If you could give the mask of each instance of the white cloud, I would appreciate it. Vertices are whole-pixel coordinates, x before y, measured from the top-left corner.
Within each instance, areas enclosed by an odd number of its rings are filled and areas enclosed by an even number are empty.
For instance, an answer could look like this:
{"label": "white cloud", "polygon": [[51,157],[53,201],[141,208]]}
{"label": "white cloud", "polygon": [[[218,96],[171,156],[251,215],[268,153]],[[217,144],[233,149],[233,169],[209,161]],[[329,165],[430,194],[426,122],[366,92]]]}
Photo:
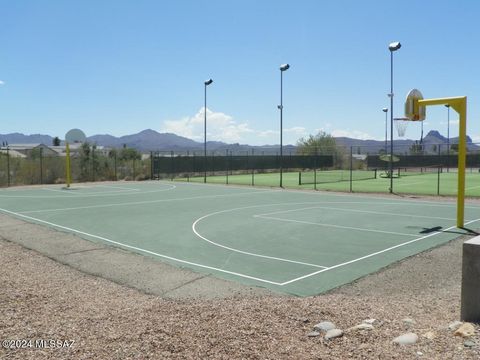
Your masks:
{"label": "white cloud", "polygon": [[[250,129],[247,123],[238,123],[229,115],[219,112],[213,112],[207,108],[207,140],[213,141],[236,142],[242,141],[243,135],[256,132],[254,130]],[[204,135],[204,109],[203,107],[192,117],[188,117],[178,120],[168,120],[164,121],[162,131],[174,133],[178,135],[197,140],[202,140]]]}
{"label": "white cloud", "polygon": [[0,81],[0,86],[5,84],[5,82],[1,80]]}

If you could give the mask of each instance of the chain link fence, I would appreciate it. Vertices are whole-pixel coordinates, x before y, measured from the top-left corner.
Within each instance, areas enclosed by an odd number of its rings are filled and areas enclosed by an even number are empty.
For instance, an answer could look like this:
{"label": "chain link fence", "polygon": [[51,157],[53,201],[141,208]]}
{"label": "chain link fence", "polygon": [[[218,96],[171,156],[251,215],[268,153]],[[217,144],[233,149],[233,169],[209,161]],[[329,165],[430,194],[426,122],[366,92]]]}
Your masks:
{"label": "chain link fence", "polygon": [[[41,151],[24,154],[11,153],[8,148],[0,151],[0,187],[42,184],[64,184],[66,176],[66,157],[59,155],[45,154]],[[86,154],[71,153],[71,166],[72,182],[79,182],[129,180],[145,180],[151,178],[151,172],[150,159],[123,159],[114,151],[107,154],[91,148]]]}
{"label": "chain link fence", "polygon": [[[458,174],[458,144],[422,144],[417,142],[409,145],[394,144],[393,155],[383,146],[343,146],[308,148],[299,153],[293,148],[284,149],[282,158],[277,148],[257,150],[225,150],[210,152],[205,157],[203,151],[175,151],[153,152],[142,158],[124,159],[115,151],[106,152],[92,149],[84,154],[74,153],[71,158],[73,182],[129,180],[162,179],[182,181],[278,187],[324,190],[330,191],[388,193],[455,196],[457,192]],[[24,157],[12,156],[7,150],[0,151],[0,187],[21,185],[65,183],[65,156],[33,153]],[[467,153],[466,196],[480,197],[480,145],[469,143]]]}

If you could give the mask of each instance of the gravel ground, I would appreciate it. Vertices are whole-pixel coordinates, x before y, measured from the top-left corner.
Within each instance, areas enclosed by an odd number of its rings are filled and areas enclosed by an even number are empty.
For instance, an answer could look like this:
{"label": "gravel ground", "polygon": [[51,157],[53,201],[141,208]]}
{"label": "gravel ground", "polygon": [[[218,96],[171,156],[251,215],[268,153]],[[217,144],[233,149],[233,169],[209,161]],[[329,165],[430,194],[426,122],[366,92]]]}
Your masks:
{"label": "gravel ground", "polygon": [[[453,331],[448,329],[449,324],[459,319],[462,239],[458,239],[445,245],[402,261],[376,273],[324,295],[304,298],[269,296],[239,296],[222,299],[169,299],[147,294],[105,279],[86,274],[1,238],[0,243],[0,280],[4,288],[0,295],[0,339],[49,339],[75,342],[70,347],[42,349],[0,349],[0,358],[11,359],[131,359],[153,359],[168,358],[191,359],[205,358],[304,359],[480,359],[479,327],[475,326],[476,334],[468,339],[453,335]],[[373,330],[346,331],[343,337],[325,341],[323,336],[306,337],[316,323],[325,320],[335,323],[338,328],[345,330],[371,318],[376,319]],[[394,338],[407,332],[415,332],[419,337],[417,344],[400,346],[392,343]]]}

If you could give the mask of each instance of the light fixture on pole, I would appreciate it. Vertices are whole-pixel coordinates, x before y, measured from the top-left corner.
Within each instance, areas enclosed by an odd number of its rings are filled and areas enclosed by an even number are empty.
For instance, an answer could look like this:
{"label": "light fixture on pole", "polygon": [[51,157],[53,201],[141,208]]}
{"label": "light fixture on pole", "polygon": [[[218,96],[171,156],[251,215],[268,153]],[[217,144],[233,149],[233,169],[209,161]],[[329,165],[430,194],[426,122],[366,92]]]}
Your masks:
{"label": "light fixture on pole", "polygon": [[207,86],[213,83],[213,79],[209,79],[204,82],[204,183],[206,183],[207,169],[207,139],[207,129],[206,131],[207,125]]}
{"label": "light fixture on pole", "polygon": [[388,108],[383,108],[382,110],[385,114],[385,154],[387,154],[387,132],[388,124],[387,126],[388,120]]}
{"label": "light fixture on pole", "polygon": [[281,81],[280,88],[280,105],[278,105],[278,109],[280,110],[280,187],[283,187],[283,132],[283,72],[289,69],[290,65],[288,64],[284,64],[280,66]]}
{"label": "light fixture on pole", "polygon": [[389,44],[391,70],[390,73],[390,95],[389,93],[390,101],[390,128],[391,134],[390,132],[391,137],[390,150],[390,162],[389,166],[390,174],[390,190],[389,188],[390,193],[393,193],[393,95],[394,97],[393,88],[393,53],[402,47],[400,42],[393,42]]}

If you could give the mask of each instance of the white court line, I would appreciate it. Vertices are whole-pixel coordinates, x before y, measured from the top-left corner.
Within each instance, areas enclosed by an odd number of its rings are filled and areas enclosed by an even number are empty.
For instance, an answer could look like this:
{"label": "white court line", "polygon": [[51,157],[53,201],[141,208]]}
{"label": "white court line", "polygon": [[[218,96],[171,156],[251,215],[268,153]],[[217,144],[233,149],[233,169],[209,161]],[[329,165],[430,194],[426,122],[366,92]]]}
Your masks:
{"label": "white court line", "polygon": [[[61,190],[49,188],[41,188],[41,190],[56,192],[62,193],[62,194],[66,195],[71,194],[67,191],[69,190]],[[73,192],[72,194],[79,195],[77,194]]]}
{"label": "white court line", "polygon": [[[124,195],[131,195],[142,194],[155,193],[173,190],[176,189],[176,185],[171,184],[167,184],[169,187],[165,189],[161,189],[144,191],[139,192],[129,191],[111,191],[91,193],[74,193],[75,189],[67,190],[62,190],[68,192],[62,196],[54,196],[32,195],[6,195],[0,194],[0,197],[7,198],[25,198],[32,199],[41,198],[45,199],[60,198],[66,198],[70,197],[74,198],[91,197],[96,197]],[[95,188],[93,187],[78,187],[81,188]],[[39,190],[37,189],[30,189],[33,190]],[[61,189],[57,191],[62,191]]]}
{"label": "white court line", "polygon": [[[218,211],[213,213],[208,214],[197,219],[192,225],[192,230],[197,236],[205,241],[218,247],[226,249],[235,252],[255,257],[263,258],[285,262],[292,263],[314,267],[326,269],[327,267],[315,264],[308,263],[299,261],[291,260],[283,258],[264,255],[259,254],[245,251],[223,245],[215,242],[203,236],[197,231],[196,227],[199,222],[208,217],[222,213],[236,210],[250,208],[250,207],[241,208]],[[251,206],[256,207],[258,206]]]}
{"label": "white court line", "polygon": [[209,266],[188,261],[158,253],[152,251],[129,245],[125,244],[100,236],[92,234],[46,221],[32,217],[24,215],[4,209],[0,208],[0,211],[16,216],[38,222],[58,228],[79,234],[87,236],[94,238],[130,249],[142,252],[181,263],[221,272],[241,277],[258,281],[275,285],[281,285],[281,283],[276,282],[255,277],[214,267]]}
{"label": "white court line", "polygon": [[[315,209],[336,210],[350,212],[364,213],[382,215],[388,215],[402,217],[409,217],[422,218],[453,221],[457,220],[454,218],[435,217],[427,216],[412,214],[405,214],[384,212],[361,210],[341,208],[317,206],[312,207],[302,208],[275,212],[255,215],[253,215],[257,217],[261,217],[278,214],[306,210]],[[341,204],[339,201],[337,204]]]}
{"label": "white court line", "polygon": [[[290,280],[280,284],[282,286],[287,285],[292,283],[324,272],[347,265],[369,258],[392,250],[413,243],[448,231],[456,228],[456,226],[452,226],[441,231],[437,232],[414,239],[404,243],[399,244],[383,250],[375,252],[365,256],[361,257],[339,264],[330,267],[326,269],[321,270]],[[475,222],[480,221],[480,219],[475,219],[464,224],[468,225]]]}
{"label": "white court line", "polygon": [[157,203],[190,200],[203,199],[223,197],[243,195],[265,193],[271,192],[271,190],[267,190],[263,191],[259,191],[239,193],[197,196],[193,197],[177,198],[168,199],[148,200],[142,201],[121,203],[107,204],[84,206],[78,207],[60,208],[48,209],[34,210],[19,212],[23,214],[38,213],[48,212],[65,211],[78,210],[98,208],[103,208],[121,206],[140,205]]}
{"label": "white court line", "polygon": [[395,235],[404,236],[410,236],[408,237],[416,236],[416,234],[403,233],[397,232],[393,232],[380,230],[361,228],[346,226],[337,225],[324,223],[318,223],[298,220],[278,218],[258,215],[254,215],[254,217],[263,219],[267,219],[285,222],[290,222],[304,224],[319,226],[324,227],[329,227],[343,229],[354,230],[359,231],[379,233]]}
{"label": "white court line", "polygon": [[[213,241],[201,235],[197,229],[198,223],[209,217],[220,214],[230,212],[241,210],[259,208],[263,207],[278,206],[307,205],[315,205],[320,203],[304,202],[298,203],[280,203],[256,205],[223,210],[210,213],[203,216],[194,221],[192,225],[192,230],[199,238],[210,243],[215,246],[230,250],[235,252],[257,257],[266,258],[282,261],[317,267],[325,268],[324,266],[302,262],[281,258],[277,258],[245,251],[231,247],[229,247]],[[411,237],[417,236],[417,234],[411,234],[392,232],[377,230],[372,230],[361,228],[346,227],[338,225],[311,223],[307,223],[309,224],[326,226],[354,230],[383,233]],[[336,204],[340,203],[359,204],[363,204],[366,202],[360,201],[358,202],[322,202],[319,204],[332,203]],[[267,219],[269,218],[255,215],[252,216]],[[274,218],[270,218],[276,220],[285,221],[284,219]],[[384,204],[382,203],[374,202],[377,204]],[[291,212],[296,210],[287,210]]]}
{"label": "white court line", "polygon": [[114,189],[118,189],[132,191],[141,191],[140,189],[134,188],[123,187],[117,186],[101,185],[97,185],[94,187],[110,188]]}

